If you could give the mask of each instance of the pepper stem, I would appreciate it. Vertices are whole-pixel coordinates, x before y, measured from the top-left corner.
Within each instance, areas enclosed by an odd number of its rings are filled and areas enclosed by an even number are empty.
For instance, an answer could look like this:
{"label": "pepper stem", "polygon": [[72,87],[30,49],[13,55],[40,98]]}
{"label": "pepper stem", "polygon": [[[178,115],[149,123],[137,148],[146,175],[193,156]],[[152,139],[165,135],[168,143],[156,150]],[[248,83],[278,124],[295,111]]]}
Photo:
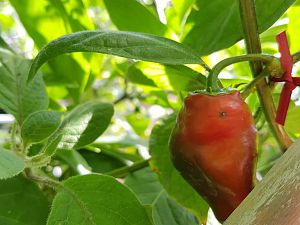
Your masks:
{"label": "pepper stem", "polygon": [[209,74],[207,79],[206,90],[208,92],[217,92],[221,90],[220,86],[218,84],[218,76],[221,71],[226,67],[235,63],[247,61],[261,61],[266,63],[270,63],[274,60],[279,60],[275,57],[270,55],[260,54],[246,54],[248,55],[244,55],[228,58],[223,60],[216,64],[212,69]]}
{"label": "pepper stem", "polygon": [[256,87],[257,83],[258,83],[266,77],[269,76],[269,73],[267,68],[266,68],[257,76],[241,90],[241,96],[244,100],[245,99],[252,93],[256,90]]}

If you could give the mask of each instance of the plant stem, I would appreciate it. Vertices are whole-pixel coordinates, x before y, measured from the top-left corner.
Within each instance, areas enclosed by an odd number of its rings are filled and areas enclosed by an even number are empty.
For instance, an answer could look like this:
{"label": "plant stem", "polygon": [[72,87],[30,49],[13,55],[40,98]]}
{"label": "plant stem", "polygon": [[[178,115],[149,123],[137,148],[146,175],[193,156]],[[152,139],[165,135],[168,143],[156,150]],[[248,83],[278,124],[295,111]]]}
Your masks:
{"label": "plant stem", "polygon": [[[261,47],[261,45],[259,37],[258,27],[257,23],[255,7],[254,0],[239,0],[240,12],[241,19],[244,32],[245,40],[247,51],[249,53],[260,53],[262,52]],[[258,75],[262,70],[263,67],[261,62],[252,62],[250,64],[253,75],[254,76]]]}
{"label": "plant stem", "polygon": [[202,62],[204,63],[200,64],[206,71],[210,72],[211,70],[211,69],[204,61]]}
{"label": "plant stem", "polygon": [[16,138],[17,126],[17,122],[15,122],[12,124],[11,133],[11,141],[10,139],[11,143],[11,149],[16,152],[18,152],[18,150],[16,142]]}
{"label": "plant stem", "polygon": [[256,124],[260,119],[261,117],[261,111],[262,113],[260,105],[256,110],[253,116],[253,117],[255,121]]}
{"label": "plant stem", "polygon": [[241,94],[242,98],[245,99],[252,93],[256,90],[256,87],[258,83],[262,81],[265,77],[269,76],[269,71],[266,69],[265,69],[249,83],[242,89]]}
{"label": "plant stem", "polygon": [[54,189],[55,190],[56,190],[60,187],[63,186],[57,181],[53,180],[49,178],[44,177],[36,176],[32,174],[31,169],[27,168],[26,170],[25,168],[25,174],[28,179],[33,181],[50,187]]}
{"label": "plant stem", "polygon": [[135,171],[139,170],[148,166],[149,165],[149,161],[150,159],[146,160],[139,161],[135,163],[130,166],[121,167],[121,168],[114,170],[108,173],[105,174],[107,175],[113,176],[119,178],[120,178],[124,177],[129,174]]}
{"label": "plant stem", "polygon": [[128,97],[127,93],[124,93],[124,94],[113,102],[114,106],[115,105],[128,98]]}
{"label": "plant stem", "polygon": [[293,62],[294,64],[300,61],[300,51],[297,52],[292,55],[293,59]]}
{"label": "plant stem", "polygon": [[262,121],[260,125],[258,126],[256,123],[257,129],[259,131],[263,128],[266,121],[263,117],[262,120]]}
{"label": "plant stem", "polygon": [[208,76],[207,81],[207,86],[206,88],[207,92],[215,91],[219,91],[220,89],[219,85],[218,84],[218,75],[222,70],[223,69],[228,66],[235,63],[247,61],[262,61],[266,63],[270,63],[277,58],[269,55],[257,54],[246,54],[248,55],[244,55],[228,58],[223,60],[214,66]]}
{"label": "plant stem", "polygon": [[[266,79],[262,79],[256,86],[263,112],[271,130],[281,149],[284,151],[293,143],[285,131],[283,127],[275,122],[275,118],[276,112],[270,87],[268,85]],[[240,10],[240,14],[243,27],[244,31],[245,41],[248,53],[261,53],[261,47],[256,16],[254,0],[239,0]],[[256,77],[261,72],[263,67],[261,62],[251,62],[250,64],[253,76]]]}

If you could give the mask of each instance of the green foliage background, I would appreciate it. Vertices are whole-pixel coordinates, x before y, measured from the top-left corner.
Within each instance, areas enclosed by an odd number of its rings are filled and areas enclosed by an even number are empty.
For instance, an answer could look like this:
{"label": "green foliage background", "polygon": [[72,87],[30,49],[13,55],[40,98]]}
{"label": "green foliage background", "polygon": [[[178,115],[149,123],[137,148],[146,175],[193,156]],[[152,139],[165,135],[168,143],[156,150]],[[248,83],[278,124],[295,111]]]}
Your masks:
{"label": "green foliage background", "polygon": [[[183,99],[189,92],[205,88],[205,70],[197,62],[200,56],[211,67],[222,59],[246,53],[238,10],[238,0],[181,0],[165,1],[108,0],[0,0],[0,108],[14,116],[16,120],[15,125],[1,125],[0,140],[0,216],[0,224],[21,224],[26,225],[41,224],[114,224],[196,225],[207,220],[208,205],[181,177],[171,164],[168,149],[168,138]],[[47,43],[63,35],[86,30],[114,30],[140,32],[163,37],[182,43],[187,46],[170,48],[171,43],[165,43],[166,50],[159,43],[155,45],[157,38],[144,40],[137,48],[141,55],[167,53],[168,57],[149,62],[96,53],[81,53],[63,54],[49,60],[39,71],[31,84],[26,83],[31,61]],[[260,36],[264,53],[278,56],[275,36],[283,30],[287,31],[291,52],[300,51],[300,0],[256,0]],[[24,147],[29,156],[37,156],[40,151],[48,152],[52,159],[46,167],[34,168],[34,173],[63,183],[56,196],[52,189],[44,185],[37,186],[20,175],[10,178],[24,170],[24,161],[7,150]],[[255,119],[259,131],[258,144],[259,158],[257,170],[263,177],[282,153],[270,131],[263,115],[257,113]],[[225,69],[220,76],[225,87],[251,82],[252,77],[247,63],[239,63]],[[298,87],[294,92],[285,127],[292,139],[300,136],[300,91]],[[151,156],[150,165],[134,173],[121,174],[121,184],[105,174],[118,174],[118,169],[142,162]],[[253,114],[259,110],[260,104],[255,93],[246,100]],[[116,46],[130,43],[110,35],[104,44]],[[276,85],[273,96],[277,104],[282,85]],[[294,68],[294,76],[300,76],[299,63]],[[196,64],[175,65],[176,61]],[[21,214],[27,204],[33,207]],[[75,177],[92,172],[98,174]],[[10,133],[18,136],[13,138],[10,142]],[[58,176],[52,171],[62,171]],[[5,171],[6,165],[12,166]],[[52,210],[48,218],[53,199]],[[12,195],[9,199],[4,195]]]}

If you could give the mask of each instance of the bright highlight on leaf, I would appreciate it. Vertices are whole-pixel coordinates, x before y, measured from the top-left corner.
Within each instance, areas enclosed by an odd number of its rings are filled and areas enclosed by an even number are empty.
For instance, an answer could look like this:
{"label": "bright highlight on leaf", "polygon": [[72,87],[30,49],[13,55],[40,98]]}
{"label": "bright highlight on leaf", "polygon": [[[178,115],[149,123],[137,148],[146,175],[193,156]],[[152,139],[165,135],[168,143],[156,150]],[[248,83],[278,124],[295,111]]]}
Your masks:
{"label": "bright highlight on leaf", "polygon": [[186,66],[182,65],[163,65],[155,63],[143,62],[137,62],[130,67],[128,71],[128,78],[131,82],[135,83],[159,88],[163,90],[189,91],[192,91],[204,89],[206,85],[206,78],[205,76]]}
{"label": "bright highlight on leaf", "polygon": [[47,143],[45,148],[46,154],[51,155],[53,154],[56,148],[68,150],[77,149],[89,144],[96,140],[106,129],[109,125],[114,112],[113,106],[109,103],[105,103],[97,101],[92,101],[77,106],[66,116],[59,127],[50,137]]}

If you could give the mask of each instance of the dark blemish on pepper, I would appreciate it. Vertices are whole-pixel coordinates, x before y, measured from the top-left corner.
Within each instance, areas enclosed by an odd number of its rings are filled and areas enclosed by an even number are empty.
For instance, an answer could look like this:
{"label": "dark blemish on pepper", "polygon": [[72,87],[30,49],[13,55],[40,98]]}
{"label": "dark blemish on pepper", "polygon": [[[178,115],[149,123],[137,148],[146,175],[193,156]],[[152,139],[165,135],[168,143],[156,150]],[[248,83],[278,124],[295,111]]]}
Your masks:
{"label": "dark blemish on pepper", "polygon": [[222,111],[223,112],[219,112],[219,117],[224,118],[226,117],[227,113]]}

